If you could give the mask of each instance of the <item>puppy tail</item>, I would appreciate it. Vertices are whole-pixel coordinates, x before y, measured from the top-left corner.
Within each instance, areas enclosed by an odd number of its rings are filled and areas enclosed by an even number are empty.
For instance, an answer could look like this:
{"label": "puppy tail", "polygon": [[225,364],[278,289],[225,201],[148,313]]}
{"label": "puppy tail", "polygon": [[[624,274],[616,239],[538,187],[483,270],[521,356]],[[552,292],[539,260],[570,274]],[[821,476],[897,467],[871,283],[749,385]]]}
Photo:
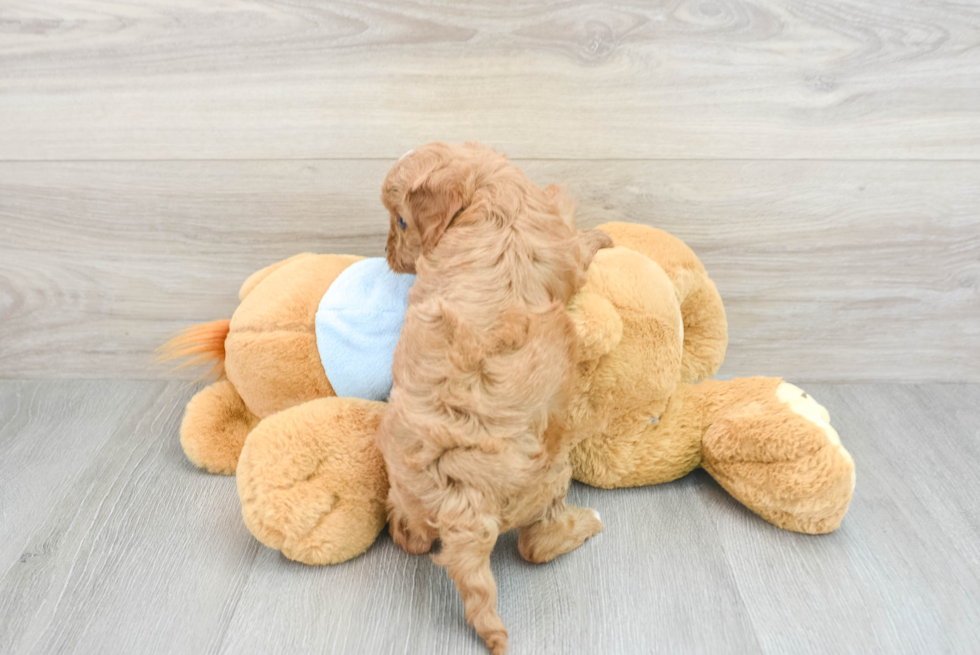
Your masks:
{"label": "puppy tail", "polygon": [[172,370],[179,370],[213,362],[212,368],[201,377],[224,378],[225,340],[230,330],[230,319],[222,319],[188,327],[174,336],[156,350],[156,364],[163,364],[179,359],[188,358]]}

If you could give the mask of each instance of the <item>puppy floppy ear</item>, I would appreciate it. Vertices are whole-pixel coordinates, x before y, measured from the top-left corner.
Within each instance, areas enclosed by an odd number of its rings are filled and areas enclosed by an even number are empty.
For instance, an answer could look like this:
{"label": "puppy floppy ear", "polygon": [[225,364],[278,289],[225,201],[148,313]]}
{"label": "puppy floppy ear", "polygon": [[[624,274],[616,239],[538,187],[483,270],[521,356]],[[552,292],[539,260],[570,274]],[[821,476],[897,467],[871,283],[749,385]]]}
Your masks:
{"label": "puppy floppy ear", "polygon": [[456,215],[465,207],[465,170],[461,164],[453,163],[428,172],[420,177],[413,185],[407,195],[407,200],[412,213],[412,217],[420,236],[422,255],[427,255],[434,249]]}

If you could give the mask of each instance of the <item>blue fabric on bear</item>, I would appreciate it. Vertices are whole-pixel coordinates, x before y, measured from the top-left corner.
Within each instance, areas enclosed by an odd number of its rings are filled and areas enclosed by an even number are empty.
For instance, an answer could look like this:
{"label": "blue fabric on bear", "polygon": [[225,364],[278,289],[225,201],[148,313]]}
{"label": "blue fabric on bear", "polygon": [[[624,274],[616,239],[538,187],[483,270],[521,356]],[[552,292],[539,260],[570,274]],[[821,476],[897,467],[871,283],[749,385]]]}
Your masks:
{"label": "blue fabric on bear", "polygon": [[352,264],[335,279],[321,300],[315,318],[315,330],[319,355],[328,379],[338,396],[382,401],[388,398],[393,383],[391,371],[395,347],[399,338],[407,309],[409,291],[417,276],[391,272],[384,258],[367,258]]}

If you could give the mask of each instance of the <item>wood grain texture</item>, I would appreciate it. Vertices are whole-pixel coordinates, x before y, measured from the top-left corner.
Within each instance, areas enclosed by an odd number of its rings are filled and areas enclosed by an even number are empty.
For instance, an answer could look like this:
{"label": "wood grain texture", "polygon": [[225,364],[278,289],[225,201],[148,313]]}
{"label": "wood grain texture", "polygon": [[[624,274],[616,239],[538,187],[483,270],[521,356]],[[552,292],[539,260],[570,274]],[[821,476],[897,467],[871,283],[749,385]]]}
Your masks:
{"label": "wood grain texture", "polygon": [[[580,225],[591,226],[614,219],[656,225],[684,239],[700,255],[728,307],[731,342],[722,375],[779,375],[798,380],[980,381],[980,172],[980,162],[887,162],[627,161],[593,162],[516,160],[537,183],[561,182],[580,202]],[[0,163],[0,377],[156,377],[165,372],[149,368],[152,350],[172,332],[188,324],[230,316],[237,305],[237,289],[247,274],[303,250],[381,256],[388,222],[377,196],[390,160],[365,161]]]}
{"label": "wood grain texture", "polygon": [[[19,559],[24,563],[35,557],[44,556],[54,544],[45,544],[35,553],[26,547],[27,541],[42,525],[54,505],[73,489],[118,425],[133,415],[146,411],[163,385],[117,385],[119,392],[113,393],[100,381],[53,384],[0,382],[0,514],[4,537],[0,542],[0,570],[5,570]],[[53,450],[71,453],[71,457],[51,457]]]}
{"label": "wood grain texture", "polygon": [[232,614],[259,546],[242,525],[239,501],[229,480],[200,474],[183,457],[177,437],[178,422],[193,390],[180,383],[61,382],[44,384],[0,382],[0,415],[16,427],[4,434],[0,494],[4,505],[2,557],[0,566],[0,653],[129,653],[214,651]]}
{"label": "wood grain texture", "polygon": [[[805,389],[826,406],[857,466],[858,484],[850,510],[839,531],[818,538],[779,530],[742,508],[702,471],[663,486],[609,491],[574,485],[571,502],[599,509],[607,530],[572,553],[546,565],[528,565],[519,558],[513,533],[500,539],[492,561],[500,589],[500,611],[510,630],[512,654],[642,653],[881,653],[970,652],[980,637],[980,481],[973,475],[980,441],[980,385],[859,385],[808,385]],[[17,654],[105,652],[134,654],[169,652],[234,653],[486,653],[481,642],[464,623],[462,604],[446,574],[424,557],[408,556],[384,536],[364,555],[340,566],[316,568],[295,564],[255,542],[243,527],[233,479],[202,474],[186,463],[177,443],[177,420],[192,390],[177,382],[143,381],[0,381],[0,504],[4,536],[14,535],[16,544],[0,552],[0,652]],[[10,509],[34,508],[34,518]]]}
{"label": "wood grain texture", "polygon": [[[576,485],[570,496],[571,503],[596,509],[604,519],[607,531],[571,554],[543,567],[526,563],[517,552],[516,532],[500,539],[491,562],[499,589],[499,612],[509,631],[513,653],[573,653],[698,652],[741,653],[758,651],[759,643],[710,521],[691,484],[685,481],[669,487],[603,492]],[[448,576],[425,557],[404,557],[386,534],[364,556],[341,566],[316,569],[285,563],[271,551],[259,557],[224,644],[223,654],[275,652],[320,653],[487,653],[483,643],[465,624],[462,602]],[[286,607],[280,601],[286,596],[303,599]],[[371,629],[361,630],[368,615]],[[657,536],[669,532],[670,540]]]}
{"label": "wood grain texture", "polygon": [[0,160],[98,159],[392,158],[423,141],[482,139],[520,158],[710,158],[977,159],[980,151],[980,5],[952,0],[904,1],[708,0],[517,2],[502,8],[492,0],[468,3],[225,0],[220,3],[162,0],[128,3],[93,0],[6,1],[0,18]]}
{"label": "wood grain texture", "polygon": [[[857,483],[854,500],[840,531],[817,538],[788,534],[769,525],[760,526],[759,521],[715,485],[706,485],[700,490],[715,519],[739,589],[756,626],[765,626],[759,636],[765,652],[824,653],[828,652],[883,653],[959,652],[973,648],[966,645],[979,636],[975,618],[980,608],[980,552],[974,535],[980,534],[980,489],[975,472],[980,431],[980,387],[974,385],[807,385],[806,390],[829,409],[834,424],[857,464]],[[863,625],[860,630],[837,632],[840,626]]]}

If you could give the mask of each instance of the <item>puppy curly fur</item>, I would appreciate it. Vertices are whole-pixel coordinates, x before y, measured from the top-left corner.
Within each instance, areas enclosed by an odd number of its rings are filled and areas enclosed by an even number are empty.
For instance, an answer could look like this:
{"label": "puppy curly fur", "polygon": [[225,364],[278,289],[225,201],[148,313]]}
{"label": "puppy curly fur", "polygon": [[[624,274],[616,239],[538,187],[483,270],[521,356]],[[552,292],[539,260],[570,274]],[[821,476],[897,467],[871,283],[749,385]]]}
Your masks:
{"label": "puppy curly fur", "polygon": [[565,305],[584,283],[585,272],[597,248],[613,245],[608,236],[599,231],[577,232],[573,205],[556,186],[539,189],[503,156],[476,144],[430,144],[405,155],[388,173],[381,196],[392,217],[386,256],[393,271],[418,273],[393,365],[394,387],[377,437],[390,477],[389,516],[392,539],[410,553],[428,552],[437,537],[443,546],[433,561],[447,568],[463,599],[467,618],[496,655],[507,651],[507,632],[496,611],[496,585],[490,569],[490,554],[499,534],[520,527],[519,550],[528,561],[543,562],[576,548],[603,528],[594,512],[564,504],[571,471],[567,456],[574,439],[552,416],[559,411],[575,375],[576,336]]}

